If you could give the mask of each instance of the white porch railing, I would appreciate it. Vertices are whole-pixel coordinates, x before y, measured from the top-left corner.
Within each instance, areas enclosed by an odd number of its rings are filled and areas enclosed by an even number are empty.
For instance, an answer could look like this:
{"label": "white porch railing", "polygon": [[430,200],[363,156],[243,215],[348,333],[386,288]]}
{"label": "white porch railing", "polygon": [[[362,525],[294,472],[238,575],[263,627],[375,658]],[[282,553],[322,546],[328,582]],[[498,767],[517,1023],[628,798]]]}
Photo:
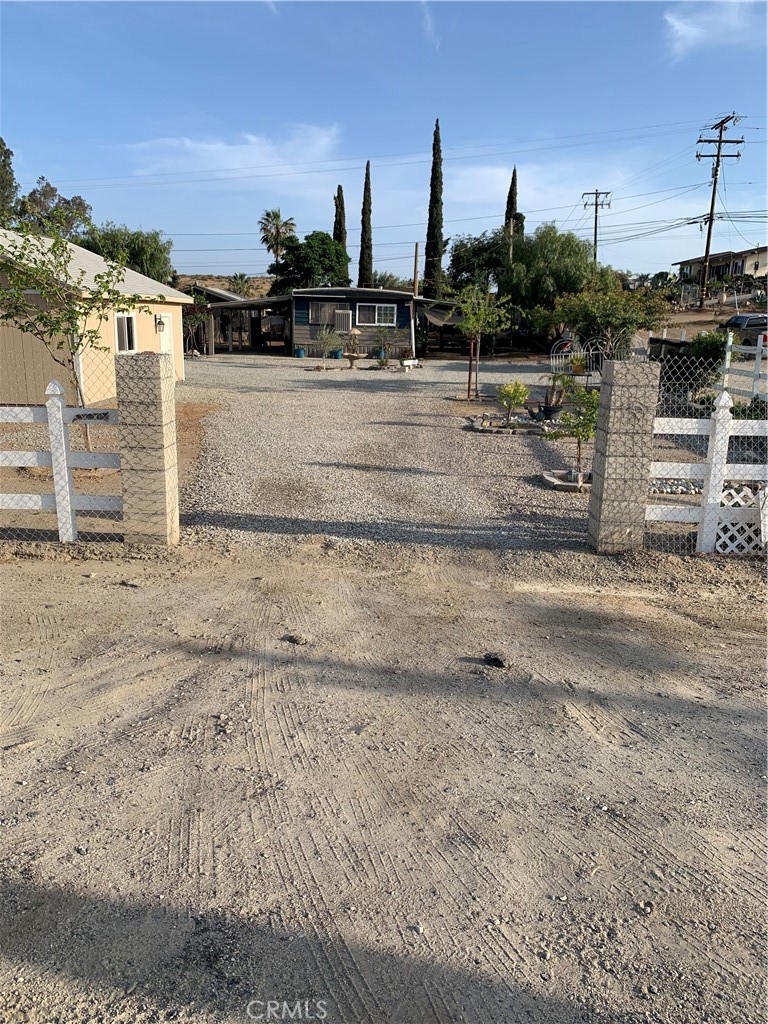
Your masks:
{"label": "white porch railing", "polygon": [[48,427],[50,451],[0,451],[0,467],[48,467],[52,469],[53,493],[39,494],[0,493],[0,510],[16,509],[40,511],[52,511],[56,513],[60,541],[76,541],[78,536],[76,512],[103,512],[118,513],[122,511],[122,497],[118,495],[88,495],[75,493],[72,474],[72,469],[120,468],[120,455],[115,453],[71,451],[69,447],[69,426],[74,423],[118,424],[118,410],[66,407],[63,387],[54,379],[46,389],[46,406],[0,407],[0,423],[9,424],[45,423]]}
{"label": "white porch railing", "polygon": [[703,482],[700,504],[649,504],[646,508],[646,520],[671,523],[689,523],[698,525],[696,551],[702,553],[756,554],[768,544],[768,467],[765,460],[760,464],[727,462],[729,442],[733,436],[764,438],[763,451],[768,450],[768,420],[735,420],[731,413],[732,401],[728,392],[724,390],[718,396],[711,419],[655,418],[654,435],[696,435],[708,437],[706,462],[653,462],[650,467],[650,479],[682,479]]}

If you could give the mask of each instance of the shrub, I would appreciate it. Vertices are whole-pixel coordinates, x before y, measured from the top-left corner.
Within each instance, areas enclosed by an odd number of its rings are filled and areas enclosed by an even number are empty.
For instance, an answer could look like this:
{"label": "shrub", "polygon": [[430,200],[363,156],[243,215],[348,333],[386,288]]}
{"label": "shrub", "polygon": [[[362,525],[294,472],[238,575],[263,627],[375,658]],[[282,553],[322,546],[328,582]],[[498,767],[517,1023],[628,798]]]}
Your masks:
{"label": "shrub", "polygon": [[529,389],[522,381],[514,381],[509,383],[498,386],[497,389],[498,399],[507,412],[507,423],[510,423],[512,414],[515,409],[523,405],[529,396]]}
{"label": "shrub", "polygon": [[571,396],[572,412],[564,412],[559,423],[558,430],[547,435],[550,439],[556,439],[564,437],[573,437],[577,443],[577,453],[576,470],[580,475],[582,471],[582,449],[583,443],[590,440],[594,437],[596,429],[599,405],[599,393],[580,388],[573,391]]}
{"label": "shrub", "polygon": [[709,362],[724,361],[726,352],[727,334],[723,331],[710,331],[698,334],[690,345],[689,354],[695,358]]}

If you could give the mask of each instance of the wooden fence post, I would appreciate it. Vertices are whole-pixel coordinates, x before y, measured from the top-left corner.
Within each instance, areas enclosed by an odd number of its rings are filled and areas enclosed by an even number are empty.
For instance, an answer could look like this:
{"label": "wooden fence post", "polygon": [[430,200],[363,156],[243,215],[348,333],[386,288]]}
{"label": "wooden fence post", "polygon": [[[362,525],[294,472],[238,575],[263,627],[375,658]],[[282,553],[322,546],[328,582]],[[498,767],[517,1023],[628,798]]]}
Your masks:
{"label": "wooden fence post", "polygon": [[59,538],[63,542],[77,540],[77,529],[73,498],[74,492],[72,474],[68,462],[68,427],[64,419],[65,396],[63,387],[58,381],[52,380],[46,389],[46,404],[54,489]]}
{"label": "wooden fence post", "polygon": [[717,398],[711,420],[707,457],[707,473],[704,481],[701,506],[702,512],[697,538],[696,553],[714,553],[717,538],[718,524],[721,513],[723,486],[727,461],[732,419],[731,409],[732,401],[727,391],[723,390]]}

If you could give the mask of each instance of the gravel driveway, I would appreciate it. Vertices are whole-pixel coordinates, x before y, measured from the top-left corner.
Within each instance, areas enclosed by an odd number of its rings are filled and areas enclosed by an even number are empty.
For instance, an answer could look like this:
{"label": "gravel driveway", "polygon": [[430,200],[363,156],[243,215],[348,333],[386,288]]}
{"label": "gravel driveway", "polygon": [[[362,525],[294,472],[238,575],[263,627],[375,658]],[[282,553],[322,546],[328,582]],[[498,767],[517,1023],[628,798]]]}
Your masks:
{"label": "gravel driveway", "polygon": [[[584,545],[586,499],[539,489],[539,470],[571,460],[571,444],[465,432],[462,364],[435,363],[411,374],[340,370],[314,374],[299,360],[234,357],[192,363],[177,409],[182,469],[193,463],[203,413],[203,449],[184,495],[184,537],[173,550],[77,544],[1,548],[4,602],[0,658],[0,1020],[33,1024],[244,1024],[270,1003],[287,1007],[281,1018],[348,1024],[754,1024],[764,1021],[765,791],[763,566],[748,560],[657,555],[597,556]],[[538,367],[494,365],[484,370],[483,383],[539,375]]]}
{"label": "gravel driveway", "polygon": [[[178,400],[219,404],[222,408],[206,421],[205,452],[197,477],[182,496],[183,524],[199,533],[235,531],[238,541],[257,543],[263,534],[318,535],[405,544],[512,549],[521,547],[584,546],[587,502],[583,496],[555,493],[539,484],[542,470],[571,466],[575,447],[568,441],[551,442],[534,436],[481,435],[465,429],[467,415],[479,412],[479,406],[457,400],[466,390],[466,363],[433,361],[412,372],[337,369],[313,373],[314,362],[272,357],[236,356],[212,358],[188,364],[187,384],[179,389]],[[543,364],[523,362],[519,364],[493,363],[481,366],[481,389],[488,398],[485,408],[493,408],[494,385],[518,378],[535,387],[548,367]]]}

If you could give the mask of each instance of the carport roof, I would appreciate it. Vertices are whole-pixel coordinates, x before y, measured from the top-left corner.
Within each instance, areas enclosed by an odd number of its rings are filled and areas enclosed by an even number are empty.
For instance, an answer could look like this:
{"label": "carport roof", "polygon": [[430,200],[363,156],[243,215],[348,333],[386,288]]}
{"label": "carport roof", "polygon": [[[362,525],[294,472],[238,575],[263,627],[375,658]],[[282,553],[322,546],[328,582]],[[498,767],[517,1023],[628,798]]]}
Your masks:
{"label": "carport roof", "polygon": [[268,308],[274,305],[291,302],[292,295],[285,295],[283,296],[274,296],[209,303],[209,305],[215,309],[257,309]]}

